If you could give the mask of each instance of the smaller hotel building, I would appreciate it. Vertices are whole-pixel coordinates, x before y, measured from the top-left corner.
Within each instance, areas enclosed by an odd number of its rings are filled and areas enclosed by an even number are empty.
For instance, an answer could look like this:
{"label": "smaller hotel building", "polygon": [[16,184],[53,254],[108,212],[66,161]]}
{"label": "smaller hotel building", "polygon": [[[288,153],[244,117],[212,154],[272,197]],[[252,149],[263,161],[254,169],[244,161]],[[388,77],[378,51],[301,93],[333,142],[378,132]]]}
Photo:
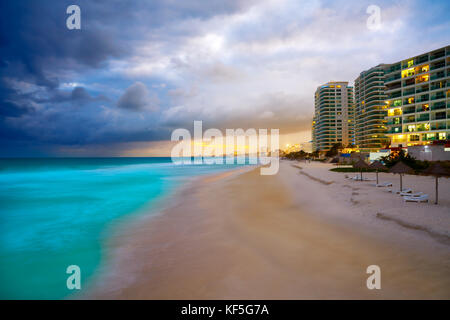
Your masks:
{"label": "smaller hotel building", "polygon": [[313,146],[313,151],[319,150],[326,151],[330,149],[336,143],[340,143],[345,146],[350,144],[354,144],[354,111],[353,88],[348,86],[348,82],[338,82],[332,81],[318,87],[315,93],[315,111],[312,128]]}
{"label": "smaller hotel building", "polygon": [[449,139],[450,131],[450,46],[439,49],[387,65],[385,71],[386,102],[387,115],[385,119],[387,128],[386,134],[390,139],[390,147],[403,147],[430,144],[434,141],[444,141]]}

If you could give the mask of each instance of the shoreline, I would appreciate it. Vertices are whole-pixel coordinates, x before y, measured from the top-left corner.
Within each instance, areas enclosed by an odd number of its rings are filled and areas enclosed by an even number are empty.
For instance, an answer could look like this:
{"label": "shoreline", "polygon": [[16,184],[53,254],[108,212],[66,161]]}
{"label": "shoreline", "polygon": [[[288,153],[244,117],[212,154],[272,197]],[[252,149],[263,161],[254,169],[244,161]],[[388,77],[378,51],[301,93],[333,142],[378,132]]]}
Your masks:
{"label": "shoreline", "polygon": [[[103,245],[102,254],[102,261],[96,272],[90,278],[85,285],[85,289],[81,293],[77,293],[67,296],[66,299],[81,299],[92,298],[92,292],[95,292],[98,285],[116,273],[116,271],[110,265],[114,265],[117,258],[117,254],[121,255],[122,251],[121,249],[120,238],[130,233],[133,229],[138,228],[143,224],[151,224],[154,219],[156,219],[172,208],[180,204],[190,189],[199,184],[212,182],[223,179],[235,176],[259,166],[247,165],[243,167],[233,168],[222,172],[210,173],[203,175],[189,177],[183,183],[156,200],[153,204],[149,204],[135,212],[131,216],[123,217],[115,222],[103,231],[106,240]],[[121,285],[125,285],[130,281],[123,279]]]}
{"label": "shoreline", "polygon": [[[115,235],[111,245],[112,258],[108,261],[108,271],[94,281],[83,297],[98,299],[317,299],[450,299],[450,277],[448,244],[436,242],[433,238],[395,224],[391,221],[357,213],[358,206],[344,199],[336,199],[331,190],[340,184],[339,192],[359,193],[352,189],[363,185],[352,185],[346,189],[336,178],[344,176],[305,164],[307,174],[298,174],[299,168],[292,167],[293,163],[282,161],[278,175],[261,177],[255,168],[247,168],[238,174],[218,174],[195,181],[176,194],[176,203],[158,213],[127,226],[123,233]],[[382,270],[382,290],[368,290],[365,285],[368,276],[364,270],[371,264],[379,264]],[[312,178],[335,183],[323,184]]]}

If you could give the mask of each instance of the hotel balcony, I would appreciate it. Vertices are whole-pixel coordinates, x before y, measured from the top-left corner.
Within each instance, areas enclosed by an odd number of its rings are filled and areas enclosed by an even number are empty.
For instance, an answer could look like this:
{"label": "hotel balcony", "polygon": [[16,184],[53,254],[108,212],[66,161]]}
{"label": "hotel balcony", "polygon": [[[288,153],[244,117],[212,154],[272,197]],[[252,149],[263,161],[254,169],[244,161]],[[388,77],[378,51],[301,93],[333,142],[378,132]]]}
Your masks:
{"label": "hotel balcony", "polygon": [[437,74],[431,75],[430,80],[432,81],[438,79],[444,78],[445,76],[445,72],[443,71],[438,72]]}
{"label": "hotel balcony", "polygon": [[416,106],[416,112],[420,113],[421,112],[426,112],[430,111],[429,105],[427,104],[422,104],[424,105],[420,105]]}
{"label": "hotel balcony", "polygon": [[[446,83],[445,80],[437,83],[434,83],[430,85],[430,91],[436,90],[443,89],[446,87]],[[447,86],[450,86],[450,82],[449,83],[448,81]]]}
{"label": "hotel balcony", "polygon": [[395,92],[387,95],[387,98],[388,100],[393,99],[400,97],[401,97],[401,91],[397,91],[399,92]]}
{"label": "hotel balcony", "polygon": [[432,131],[437,130],[445,130],[446,128],[446,123],[444,122],[436,122],[431,124],[431,129]]}
{"label": "hotel balcony", "polygon": [[404,118],[403,117],[403,122],[404,124],[408,123],[412,123],[416,122],[415,116],[410,117]]}
{"label": "hotel balcony", "polygon": [[422,135],[422,141],[430,141],[441,140],[445,140],[446,138],[446,136],[445,136],[442,138],[440,138],[438,133],[427,133]]}
{"label": "hotel balcony", "polygon": [[431,66],[430,69],[431,71],[443,68],[445,67],[445,61],[441,61],[443,62],[440,62],[436,64]]}
{"label": "hotel balcony", "polygon": [[445,119],[450,118],[450,114],[449,116],[447,116],[445,111],[443,112],[439,112],[435,113],[433,117],[432,116],[432,120],[441,120]]}
{"label": "hotel balcony", "polygon": [[418,122],[429,121],[430,117],[430,115],[428,114],[423,114],[419,116],[417,116],[416,122]]}
{"label": "hotel balcony", "polygon": [[399,73],[397,74],[396,74],[385,79],[385,83],[387,83],[397,80],[401,79],[401,74]]}
{"label": "hotel balcony", "polygon": [[425,102],[429,101],[429,95],[427,94],[425,95],[423,95],[419,97],[414,101],[417,103]]}
{"label": "hotel balcony", "polygon": [[401,112],[403,111],[399,108],[395,109],[392,109],[388,110],[387,117],[390,117],[401,116],[403,112]]}
{"label": "hotel balcony", "polygon": [[428,123],[424,123],[426,124],[420,124],[416,126],[417,133],[418,132],[422,132],[431,130],[430,129],[430,124]]}
{"label": "hotel balcony", "polygon": [[435,60],[445,56],[446,54],[445,49],[441,50],[441,51],[431,54],[430,59],[431,60]]}
{"label": "hotel balcony", "polygon": [[429,100],[435,100],[442,99],[446,98],[445,92],[439,92],[433,95],[431,95],[431,99]]}
{"label": "hotel balcony", "polygon": [[398,121],[389,121],[388,120],[387,125],[391,126],[394,125],[400,125],[402,124],[402,120],[401,119]]}
{"label": "hotel balcony", "polygon": [[429,89],[428,85],[422,87],[416,88],[416,93],[420,93],[429,91]]}
{"label": "hotel balcony", "polygon": [[404,108],[403,110],[403,114],[409,114],[417,112],[415,111],[415,107],[410,107],[408,108]]}
{"label": "hotel balcony", "polygon": [[403,90],[403,96],[414,95],[415,93],[415,88],[410,88],[412,89]]}
{"label": "hotel balcony", "polygon": [[429,59],[428,55],[423,55],[425,56],[422,56],[418,58],[415,59],[415,64],[419,64],[429,61]]}
{"label": "hotel balcony", "polygon": [[442,102],[437,102],[433,104],[432,103],[431,110],[437,110],[444,109],[446,108],[446,104],[445,101],[440,101]]}
{"label": "hotel balcony", "polygon": [[[387,69],[386,70],[386,74],[388,74],[402,70],[401,69],[401,64],[399,63],[396,64],[391,66]],[[428,61],[428,57],[427,55],[427,59]]]}
{"label": "hotel balcony", "polygon": [[402,87],[401,83],[395,83],[395,84],[390,86],[386,86],[386,90],[385,91],[386,93],[390,93],[392,91],[399,89],[403,88]]}
{"label": "hotel balcony", "polygon": [[396,127],[392,127],[387,130],[387,134],[391,134],[402,133],[402,127],[400,126]]}

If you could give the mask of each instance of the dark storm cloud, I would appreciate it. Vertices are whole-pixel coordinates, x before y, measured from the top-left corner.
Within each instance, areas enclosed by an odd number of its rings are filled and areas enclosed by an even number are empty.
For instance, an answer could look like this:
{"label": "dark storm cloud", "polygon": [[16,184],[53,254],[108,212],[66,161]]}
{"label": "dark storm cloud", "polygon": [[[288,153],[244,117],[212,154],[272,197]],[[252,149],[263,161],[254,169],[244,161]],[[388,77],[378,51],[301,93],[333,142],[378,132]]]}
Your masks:
{"label": "dark storm cloud", "polygon": [[[87,23],[84,30],[71,32],[65,27],[66,11],[69,1],[0,1],[0,42],[1,46],[0,63],[0,122],[2,127],[0,139],[5,141],[18,140],[26,138],[30,141],[37,141],[45,139],[45,135],[39,134],[39,128],[49,132],[66,127],[67,123],[55,124],[55,120],[50,124],[45,124],[49,128],[42,128],[39,123],[32,121],[24,122],[28,118],[46,120],[51,113],[55,119],[57,114],[67,112],[64,104],[68,102],[82,104],[105,99],[101,95],[97,97],[92,96],[82,87],[75,88],[71,91],[64,91],[59,89],[61,78],[65,73],[78,74],[90,68],[99,68],[105,60],[111,57],[121,57],[124,53],[119,42],[114,41],[111,34],[100,28],[89,28]],[[67,135],[54,133],[53,137],[63,137]],[[87,10],[89,3],[85,2]]]}
{"label": "dark storm cloud", "polygon": [[73,1],[56,1],[52,0],[30,1],[0,1],[0,38],[2,45],[2,53],[0,57],[2,72],[11,75],[18,73],[28,77],[36,84],[55,88],[58,84],[57,71],[69,67],[98,67],[106,60],[111,57],[120,57],[131,53],[126,42],[143,36],[139,32],[151,30],[162,26],[170,21],[186,18],[196,18],[205,19],[210,16],[229,12],[241,7],[241,1],[230,1],[225,4],[223,1],[186,1],[170,3],[166,1],[140,1],[126,2],[117,0],[91,1],[75,1],[81,8],[82,23],[81,30],[68,30],[65,23],[67,16],[66,9]]}
{"label": "dark storm cloud", "polygon": [[[41,86],[52,88],[58,87],[58,72],[74,66],[85,67],[99,67],[104,60],[110,57],[118,57],[124,53],[119,43],[114,41],[113,35],[106,30],[98,28],[89,28],[88,22],[81,31],[72,31],[67,29],[65,25],[66,14],[65,10],[69,3],[68,1],[47,1],[1,1],[1,20],[0,38],[2,42],[1,68],[3,76],[20,77]],[[85,11],[90,7],[86,2]]]}
{"label": "dark storm cloud", "polygon": [[127,88],[123,95],[119,99],[117,105],[120,109],[121,108],[133,111],[141,111],[148,110],[155,111],[158,107],[158,100],[156,96],[152,95],[145,85],[141,82],[137,82]]}
{"label": "dark storm cloud", "polygon": [[23,102],[23,96],[19,94],[14,90],[2,85],[0,88],[0,118],[7,117],[17,117],[29,112],[33,111],[33,109],[28,102]]}
{"label": "dark storm cloud", "polygon": [[82,87],[76,87],[71,93],[71,98],[74,100],[88,100],[92,99],[91,95]]}
{"label": "dark storm cloud", "polygon": [[[81,85],[69,90],[62,84],[73,83],[88,72],[95,70],[108,74],[108,63],[111,59],[124,60],[133,55],[135,41],[142,41],[146,35],[159,37],[163,34],[154,30],[163,30],[166,24],[189,19],[201,21],[216,15],[227,14],[248,6],[249,1],[208,1],[196,0],[169,2],[162,0],[129,2],[117,0],[90,1],[84,0],[72,1],[61,0],[19,1],[0,1],[0,145],[14,141],[26,140],[25,145],[41,143],[77,144],[98,143],[112,139],[142,141],[162,138],[162,133],[157,133],[156,127],[150,128],[148,123],[155,123],[155,117],[131,112],[154,110],[159,100],[141,83],[130,87],[116,104],[102,92],[94,94],[90,93],[91,88]],[[66,25],[66,7],[75,3],[81,7],[81,30],[67,30]]]}
{"label": "dark storm cloud", "polygon": [[94,96],[89,93],[84,87],[76,87],[72,91],[54,90],[47,91],[50,93],[49,97],[43,98],[30,97],[31,100],[37,103],[54,103],[52,104],[59,103],[70,102],[80,104],[85,104],[90,102],[101,101],[105,102],[110,100],[103,95]]}

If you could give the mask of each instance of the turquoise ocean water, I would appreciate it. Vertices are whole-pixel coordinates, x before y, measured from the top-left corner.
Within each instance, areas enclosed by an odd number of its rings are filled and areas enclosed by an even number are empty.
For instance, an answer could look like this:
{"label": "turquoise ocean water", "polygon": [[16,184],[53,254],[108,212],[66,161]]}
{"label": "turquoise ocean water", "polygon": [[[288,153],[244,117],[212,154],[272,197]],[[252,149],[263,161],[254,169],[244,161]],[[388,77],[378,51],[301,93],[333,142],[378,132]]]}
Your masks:
{"label": "turquoise ocean water", "polygon": [[94,273],[103,258],[102,246],[108,236],[107,229],[116,222],[143,212],[138,210],[153,205],[157,199],[168,194],[191,178],[199,175],[218,172],[234,168],[238,165],[176,165],[168,158],[48,158],[46,159],[0,159],[0,299],[62,299],[73,293],[66,286],[67,277],[66,268],[70,265],[78,265],[81,270],[82,288]]}

